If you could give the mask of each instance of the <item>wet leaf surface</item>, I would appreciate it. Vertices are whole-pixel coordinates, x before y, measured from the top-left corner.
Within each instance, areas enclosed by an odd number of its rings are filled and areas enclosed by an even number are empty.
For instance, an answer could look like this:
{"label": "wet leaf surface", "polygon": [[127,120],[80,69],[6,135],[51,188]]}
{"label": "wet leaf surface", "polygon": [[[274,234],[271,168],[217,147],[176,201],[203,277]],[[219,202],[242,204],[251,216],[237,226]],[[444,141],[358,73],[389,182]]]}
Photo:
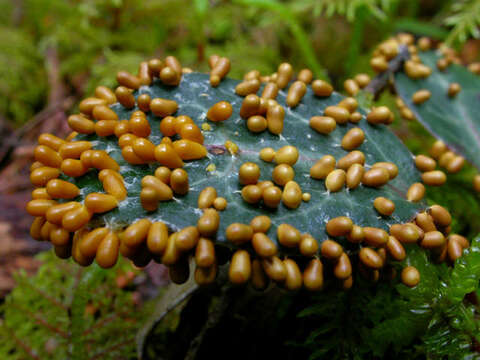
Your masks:
{"label": "wet leaf surface", "polygon": [[[437,68],[436,61],[441,57],[433,51],[419,52],[422,62],[432,69],[432,74],[427,79],[410,79],[403,71],[395,74],[395,86],[399,95],[405,103],[414,113],[417,119],[436,137],[443,141],[456,152],[462,155],[478,169],[480,169],[480,113],[480,78],[461,65],[452,64],[442,72]],[[421,89],[428,89],[431,93],[431,98],[422,104],[416,105],[412,103],[412,94]],[[451,98],[447,94],[450,83],[459,83],[462,89],[455,97]]]}
{"label": "wet leaf surface", "polygon": [[[156,212],[145,212],[140,203],[141,180],[144,176],[153,174],[158,164],[135,166],[129,164],[123,159],[115,137],[98,139],[96,135],[77,137],[94,141],[95,149],[105,149],[121,166],[121,173],[127,185],[128,197],[117,209],[95,217],[92,222],[109,224],[114,227],[126,226],[138,219],[147,217],[153,221],[165,221],[173,231],[195,224],[202,212],[197,208],[197,201],[200,191],[207,186],[215,187],[219,196],[225,197],[228,202],[227,208],[220,213],[221,221],[217,241],[225,242],[225,229],[230,223],[239,222],[248,223],[254,216],[265,214],[271,217],[273,225],[268,234],[275,239],[276,227],[282,223],[290,224],[322,241],[326,239],[325,224],[331,218],[345,215],[361,226],[374,226],[387,229],[390,224],[408,221],[421,209],[425,207],[425,203],[411,203],[405,200],[406,191],[412,183],[420,180],[419,174],[414,165],[411,154],[395,135],[383,125],[373,127],[363,118],[359,124],[339,125],[330,135],[321,135],[309,127],[310,116],[323,115],[324,107],[337,104],[343,97],[335,92],[328,98],[317,98],[309,88],[300,104],[294,109],[287,108],[285,104],[286,92],[280,92],[276,100],[287,109],[282,136],[272,135],[267,131],[260,134],[253,134],[246,128],[246,121],[238,115],[243,98],[233,93],[237,80],[225,79],[218,88],[211,88],[207,74],[185,74],[179,88],[167,88],[157,81],[151,87],[142,87],[135,95],[148,93],[152,99],[158,97],[176,100],[180,107],[175,115],[189,115],[200,128],[203,122],[208,122],[212,131],[204,131],[205,145],[209,151],[208,157],[200,160],[187,162],[184,168],[189,174],[190,190],[186,196],[176,196],[173,201],[161,202]],[[238,169],[244,162],[251,161],[257,163],[261,170],[260,180],[270,180],[275,163],[266,163],[259,159],[259,151],[266,146],[277,149],[289,144],[297,147],[300,154],[299,161],[294,165],[295,179],[303,191],[311,194],[311,202],[302,202],[298,209],[292,210],[281,204],[275,211],[261,205],[249,205],[240,197],[241,186],[238,181]],[[361,186],[349,192],[346,188],[336,193],[327,193],[323,180],[310,179],[309,173],[310,167],[325,154],[332,154],[337,160],[349,153],[340,147],[342,136],[355,125],[363,128],[366,140],[358,149],[365,153],[367,167],[381,161],[395,162],[399,169],[399,176],[379,189]],[[206,113],[211,106],[222,100],[230,102],[234,110],[233,115],[223,123],[214,123],[206,120]],[[97,178],[97,171],[92,171],[83,177],[71,180],[81,187],[84,195],[93,192],[104,192],[101,183]],[[396,212],[389,218],[379,217],[372,205],[374,198],[383,196],[395,201]],[[160,119],[149,113],[148,117],[152,130],[149,140],[158,145],[162,137],[159,128]],[[135,108],[128,111],[116,103],[113,107],[121,119],[128,119]],[[238,154],[232,155],[224,148],[225,140],[233,141],[239,148]],[[209,164],[215,164],[216,171],[206,171]]]}

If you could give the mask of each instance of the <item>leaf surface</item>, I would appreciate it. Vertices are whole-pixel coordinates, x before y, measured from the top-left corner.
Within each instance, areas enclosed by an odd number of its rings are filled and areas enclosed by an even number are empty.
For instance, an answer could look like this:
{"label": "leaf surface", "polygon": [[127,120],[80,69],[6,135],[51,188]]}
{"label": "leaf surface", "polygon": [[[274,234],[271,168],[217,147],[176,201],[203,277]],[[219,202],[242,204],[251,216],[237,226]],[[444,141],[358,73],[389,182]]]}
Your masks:
{"label": "leaf surface", "polygon": [[[138,219],[147,217],[154,221],[164,221],[173,230],[196,224],[201,212],[197,207],[197,201],[200,191],[207,186],[215,187],[219,196],[225,197],[228,202],[227,208],[219,214],[221,219],[217,240],[223,243],[226,226],[234,222],[249,223],[252,218],[263,213],[271,217],[272,225],[269,233],[274,240],[277,226],[284,222],[293,225],[303,232],[308,232],[320,241],[326,239],[325,224],[329,219],[339,216],[349,216],[356,224],[387,229],[390,224],[408,221],[421,209],[425,207],[425,203],[411,203],[405,200],[406,191],[411,184],[420,180],[419,174],[414,165],[411,154],[395,135],[383,125],[373,127],[363,118],[358,125],[364,130],[366,141],[358,148],[365,153],[367,166],[382,161],[393,161],[399,168],[399,176],[380,189],[361,186],[351,191],[343,190],[336,193],[327,193],[323,180],[312,179],[309,175],[310,167],[325,154],[332,154],[337,160],[349,153],[340,147],[342,136],[355,124],[340,125],[329,135],[321,135],[309,127],[309,119],[315,115],[323,115],[324,107],[337,104],[344,96],[334,93],[328,98],[317,98],[309,88],[300,105],[293,109],[286,107],[284,90],[278,93],[277,100],[286,110],[284,130],[281,136],[273,135],[266,131],[260,134],[253,134],[246,128],[246,121],[238,115],[243,98],[235,94],[234,89],[238,81],[225,78],[217,89],[210,86],[208,75],[197,73],[185,74],[181,83],[177,88],[166,87],[157,81],[149,87],[141,87],[135,95],[148,93],[152,99],[158,97],[176,100],[179,105],[176,115],[189,115],[200,128],[203,122],[208,122],[212,129],[204,132],[206,148],[210,150],[207,158],[186,163],[184,168],[189,174],[190,190],[187,195],[175,197],[173,201],[161,202],[157,211],[148,213],[143,209],[140,202],[141,180],[145,175],[152,175],[159,165],[130,165],[123,159],[115,137],[99,138],[95,135],[77,137],[94,141],[95,149],[105,149],[121,166],[120,173],[124,176],[129,196],[117,209],[97,216],[92,221],[121,227],[132,223]],[[241,186],[238,181],[238,169],[244,162],[251,161],[257,163],[261,170],[260,180],[270,180],[275,163],[266,163],[259,159],[259,151],[266,146],[276,150],[286,145],[295,145],[301,153],[298,162],[294,165],[295,179],[303,191],[311,194],[311,200],[300,205],[298,209],[292,210],[281,204],[275,211],[260,205],[249,205],[241,197]],[[213,123],[206,119],[207,110],[218,101],[229,101],[233,107],[233,116],[221,123]],[[104,191],[94,170],[81,178],[69,179],[82,188],[82,194]],[[380,218],[373,207],[373,200],[379,196],[384,196],[395,202],[396,211],[390,218]],[[158,145],[162,137],[159,127],[160,119],[149,113],[148,117],[152,130],[149,140]],[[116,103],[113,107],[121,119],[128,119],[135,108],[128,111]],[[233,156],[226,150],[224,144],[228,139],[239,146],[239,152]],[[216,171],[206,171],[210,163],[215,165]]]}
{"label": "leaf surface", "polygon": [[[462,155],[479,170],[480,167],[480,78],[461,65],[452,64],[442,72],[437,68],[436,61],[441,57],[433,51],[418,52],[423,63],[432,69],[432,73],[427,79],[412,79],[402,72],[395,73],[395,86],[398,94],[409,108],[413,111],[418,120],[436,137],[440,139],[456,152]],[[431,93],[431,98],[422,104],[416,105],[412,103],[412,94],[421,89],[428,89]],[[453,99],[448,96],[448,88],[451,83],[457,83],[461,85],[461,90]]]}

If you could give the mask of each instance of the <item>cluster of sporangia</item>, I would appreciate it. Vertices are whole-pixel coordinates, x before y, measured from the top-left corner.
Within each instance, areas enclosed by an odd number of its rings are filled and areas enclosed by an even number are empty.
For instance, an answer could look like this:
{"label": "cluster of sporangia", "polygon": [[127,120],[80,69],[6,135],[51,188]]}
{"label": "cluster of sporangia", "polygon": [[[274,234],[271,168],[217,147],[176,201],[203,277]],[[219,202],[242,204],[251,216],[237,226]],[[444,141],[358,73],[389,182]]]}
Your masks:
{"label": "cluster of sporangia", "polygon": [[[113,91],[105,87],[97,87],[95,95],[84,100],[79,105],[80,114],[70,116],[68,122],[73,131],[65,140],[49,134],[42,134],[35,150],[35,162],[31,168],[31,181],[36,186],[26,210],[35,217],[31,230],[32,237],[39,240],[50,240],[60,258],[72,257],[84,267],[95,260],[101,267],[110,268],[116,263],[119,253],[130,259],[138,266],[144,266],[152,259],[168,266],[172,280],[177,283],[187,281],[189,271],[189,255],[193,256],[196,264],[195,279],[200,285],[214,282],[220,260],[215,251],[215,239],[219,226],[220,214],[229,204],[213,187],[204,187],[198,198],[198,208],[204,210],[197,224],[172,233],[163,222],[152,222],[147,218],[139,220],[120,231],[107,227],[87,229],[92,216],[110,211],[127,198],[127,190],[118,163],[103,150],[95,150],[91,142],[74,140],[78,134],[96,134],[101,137],[116,136],[124,159],[131,164],[160,163],[155,173],[142,178],[141,204],[148,211],[156,211],[160,202],[172,200],[174,194],[186,194],[189,190],[188,173],[182,168],[185,162],[203,158],[207,155],[202,132],[190,117],[176,113],[179,105],[174,101],[142,94],[135,98],[134,91],[158,78],[166,85],[175,86],[179,84],[183,74],[192,71],[182,67],[176,58],[169,56],[164,60],[154,59],[140,64],[138,76],[123,71],[116,74],[119,86]],[[229,279],[236,284],[250,282],[257,289],[265,289],[270,279],[290,290],[304,286],[310,290],[320,290],[324,283],[324,267],[333,273],[345,289],[350,288],[353,282],[351,256],[358,255],[360,273],[376,281],[389,257],[400,262],[406,257],[404,245],[414,243],[431,250],[437,261],[456,260],[469,245],[465,237],[449,234],[451,218],[447,210],[436,204],[420,214],[410,223],[392,225],[389,232],[378,228],[358,226],[345,216],[329,219],[325,230],[331,238],[340,238],[361,246],[358,253],[347,253],[338,242],[328,239],[319,244],[312,236],[288,224],[280,224],[277,229],[277,242],[287,248],[296,248],[301,255],[297,262],[291,257],[280,258],[276,243],[266,235],[272,223],[268,216],[262,215],[253,218],[249,224],[233,223],[226,228],[225,238],[238,247],[229,263]],[[282,134],[285,109],[274,100],[279,90],[288,87],[287,106],[294,107],[300,102],[309,85],[317,97],[329,97],[334,89],[327,82],[313,79],[313,73],[307,69],[301,70],[294,82],[291,64],[282,63],[275,74],[261,77],[258,71],[249,71],[234,91],[244,98],[240,112],[252,134],[266,130],[274,134]],[[275,208],[281,205],[294,209],[311,198],[294,180],[293,166],[300,155],[296,146],[286,146],[279,149],[265,148],[259,152],[260,160],[277,163],[272,175],[272,181],[259,181],[260,170],[257,164],[250,162],[242,164],[238,171],[239,181],[244,186],[240,195],[250,204],[262,202],[265,206]],[[380,162],[365,170],[365,154],[355,149],[365,140],[361,128],[352,128],[343,138],[340,145],[350,153],[337,161],[330,155],[324,156],[310,168],[310,177],[324,180],[327,191],[336,192],[345,187],[353,191],[357,186],[380,187],[398,175],[398,168],[394,163]],[[310,118],[310,127],[326,136],[339,124],[358,123],[362,118],[354,98],[350,97],[325,109],[323,115]],[[105,192],[85,194],[84,202],[71,201],[81,193],[76,185],[58,178],[63,174],[74,179],[92,171],[97,173]],[[213,56],[209,58],[211,86],[217,87],[230,70],[230,61],[223,57]],[[230,103],[221,101],[209,108],[207,118],[212,122],[227,121],[234,112]],[[394,115],[386,106],[373,108],[365,119],[372,124],[390,124]],[[152,128],[146,116],[147,111],[161,118],[160,129],[164,136],[159,144],[154,144],[148,139]],[[390,199],[379,197],[372,203],[380,215],[391,216],[396,206]],[[401,279],[408,286],[415,286],[421,280],[417,268],[409,266],[402,270]],[[347,89],[352,95],[371,81],[366,74],[348,81]],[[119,120],[118,115],[108,106],[118,102],[128,110],[138,106],[139,110],[133,112],[129,120]],[[426,192],[422,183],[414,183],[408,191],[407,200],[420,201]],[[423,180],[426,184],[437,185],[437,176],[426,173]],[[238,146],[230,141],[224,145],[233,155],[239,151]],[[417,157],[417,163],[424,168],[428,163]],[[261,96],[256,95],[262,83],[266,83]],[[179,140],[172,141],[172,136],[179,136]]]}
{"label": "cluster of sporangia", "polygon": [[[373,54],[370,64],[374,71],[381,73],[387,70],[389,61],[399,54],[399,45],[407,46],[410,57],[403,63],[403,72],[412,79],[428,78],[433,70],[422,63],[421,59],[418,55],[418,51],[426,51],[434,49],[434,45],[430,39],[426,37],[419,38],[416,43],[414,37],[409,34],[400,34],[395,38],[391,38],[380,44]],[[432,146],[430,150],[431,157],[420,155],[415,158],[415,164],[422,173],[422,179],[425,184],[436,186],[442,185],[447,180],[444,172],[436,169],[437,163],[449,173],[457,173],[463,168],[465,161],[464,157],[456,154],[447,147],[442,141],[438,140]],[[461,60],[455,50],[440,43],[438,50],[441,55],[436,64],[438,70],[443,72],[452,64],[462,64]],[[411,121],[415,120],[415,116],[400,97],[396,98],[396,104],[402,117],[407,120]],[[423,104],[430,99],[431,95],[430,91],[426,89],[420,89],[412,95],[412,102],[417,105]],[[454,82],[449,85],[445,96],[454,99],[461,90],[460,84]],[[469,64],[468,69],[476,75],[480,75],[480,62]],[[474,177],[473,184],[474,189],[480,193],[480,173]],[[352,86],[345,83],[345,90],[351,94]]]}

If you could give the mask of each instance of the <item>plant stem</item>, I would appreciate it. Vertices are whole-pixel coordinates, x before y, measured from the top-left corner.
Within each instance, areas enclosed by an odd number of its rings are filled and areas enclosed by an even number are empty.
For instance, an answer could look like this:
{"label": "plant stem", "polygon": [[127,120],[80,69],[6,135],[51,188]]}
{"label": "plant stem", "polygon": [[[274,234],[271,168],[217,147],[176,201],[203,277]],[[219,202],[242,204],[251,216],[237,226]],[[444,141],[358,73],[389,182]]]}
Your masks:
{"label": "plant stem", "polygon": [[[137,349],[137,354],[139,359],[143,358],[145,342],[147,336],[161,321],[168,314],[193,294],[199,287],[191,276],[189,280],[185,284],[181,285],[170,284],[166,292],[160,295],[154,311],[150,317],[150,320],[146,322],[138,332],[136,337]],[[193,268],[192,263],[190,268]]]}
{"label": "plant stem", "polygon": [[221,291],[221,294],[215,305],[209,312],[207,321],[203,327],[197,335],[192,341],[188,350],[185,356],[185,360],[194,360],[197,358],[197,354],[199,350],[202,345],[207,332],[211,329],[218,325],[222,319],[226,311],[229,306],[232,299],[228,292],[230,287],[224,286]]}
{"label": "plant stem", "polygon": [[361,46],[363,42],[364,34],[365,23],[367,12],[366,8],[364,6],[358,10],[353,26],[352,37],[350,43],[347,60],[345,65],[347,70],[352,69],[357,61],[360,51]]}
{"label": "plant stem", "polygon": [[258,8],[273,12],[283,20],[289,28],[295,38],[300,51],[305,60],[306,63],[311,69],[317,78],[327,79],[328,77],[325,71],[319,63],[316,57],[315,52],[307,35],[295,17],[285,5],[274,0],[234,0],[235,3],[245,6],[257,7]]}
{"label": "plant stem", "polygon": [[379,74],[371,80],[364,90],[376,96],[380,93],[382,89],[386,87],[390,78],[398,71],[400,70],[405,60],[407,60],[410,56],[410,55],[406,46],[402,45],[399,50],[399,53],[394,59],[390,60],[389,65],[387,70]]}

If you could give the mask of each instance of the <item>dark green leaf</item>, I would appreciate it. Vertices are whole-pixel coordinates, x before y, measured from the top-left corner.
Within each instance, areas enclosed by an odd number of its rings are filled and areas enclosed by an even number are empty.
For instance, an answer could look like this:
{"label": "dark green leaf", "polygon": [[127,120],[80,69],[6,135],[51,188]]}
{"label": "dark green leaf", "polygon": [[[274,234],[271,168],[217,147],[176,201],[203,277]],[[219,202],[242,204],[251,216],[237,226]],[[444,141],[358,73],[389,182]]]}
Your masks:
{"label": "dark green leaf", "polygon": [[[187,163],[185,167],[189,175],[190,187],[189,193],[172,201],[160,203],[158,211],[149,214],[142,208],[139,197],[141,189],[140,180],[146,175],[152,174],[158,165],[132,166],[124,161],[115,137],[99,139],[95,136],[82,137],[96,142],[96,149],[107,149],[112,157],[122,166],[121,171],[127,185],[128,197],[118,208],[95,219],[97,223],[107,223],[113,226],[125,226],[140,218],[148,217],[152,220],[166,222],[173,231],[187,226],[195,225],[200,213],[197,207],[197,199],[200,191],[207,186],[214,186],[220,196],[224,196],[228,201],[227,209],[221,212],[221,224],[217,241],[223,241],[225,229],[232,222],[248,222],[256,215],[265,214],[270,216],[273,224],[270,234],[275,234],[276,227],[282,223],[289,223],[321,240],[325,238],[325,222],[331,218],[344,215],[350,216],[354,222],[362,226],[374,226],[387,229],[389,224],[404,222],[412,218],[418,210],[424,207],[424,203],[411,203],[405,200],[405,192],[413,182],[419,181],[419,175],[414,166],[411,155],[393,133],[384,126],[371,126],[363,119],[359,125],[365,132],[366,140],[359,149],[365,153],[368,166],[380,161],[392,161],[400,168],[399,176],[378,190],[362,186],[351,191],[343,190],[337,193],[327,193],[324,182],[310,178],[309,171],[314,162],[326,154],[332,154],[337,160],[348,153],[340,147],[341,138],[354,125],[340,126],[328,136],[320,135],[309,127],[308,122],[311,116],[322,114],[325,107],[339,102],[343,97],[336,93],[325,99],[316,98],[310,89],[299,106],[294,109],[286,108],[285,126],[282,136],[271,135],[267,130],[258,136],[247,131],[245,121],[237,115],[243,98],[234,94],[235,80],[225,79],[217,89],[210,87],[207,74],[186,74],[178,88],[169,88],[156,83],[150,87],[142,87],[137,94],[148,93],[153,98],[157,97],[175,99],[179,105],[177,115],[188,114],[199,126],[206,121],[206,112],[214,104],[222,100],[230,102],[235,110],[233,116],[223,123],[210,123],[212,131],[204,132],[206,146],[210,151],[208,158]],[[294,166],[296,180],[304,191],[312,194],[311,202],[303,202],[297,210],[291,210],[282,205],[276,210],[250,205],[243,201],[240,193],[241,187],[238,181],[238,169],[245,161],[253,161],[261,167],[261,180],[270,180],[274,164],[261,161],[258,156],[260,149],[269,146],[276,149],[289,144],[296,145],[300,153],[300,159]],[[371,204],[377,196],[384,196],[393,200],[397,210],[390,218],[380,218]],[[82,189],[84,194],[103,190],[95,171],[84,176],[73,180]],[[162,136],[159,130],[160,119],[149,114],[152,131],[149,140],[158,145]],[[233,156],[224,149],[225,140],[231,140],[239,146],[238,154]],[[122,119],[128,119],[132,110],[127,112],[120,104],[112,106]],[[285,105],[286,92],[281,92],[277,98],[280,104]],[[215,164],[216,169],[213,173],[205,170],[209,164]]]}
{"label": "dark green leaf", "polygon": [[[462,155],[480,170],[480,159],[479,154],[480,146],[480,78],[469,71],[465,67],[453,64],[441,73],[436,66],[436,62],[440,57],[433,51],[419,53],[423,63],[432,69],[432,73],[428,78],[415,80],[411,79],[401,71],[395,75],[395,85],[399,95],[414,113],[419,121],[435,136],[443,141],[456,152]],[[421,105],[415,105],[412,101],[412,94],[421,89],[428,89],[431,93],[431,98]],[[460,84],[462,89],[455,98],[450,98],[447,94],[449,85],[456,82]]]}

